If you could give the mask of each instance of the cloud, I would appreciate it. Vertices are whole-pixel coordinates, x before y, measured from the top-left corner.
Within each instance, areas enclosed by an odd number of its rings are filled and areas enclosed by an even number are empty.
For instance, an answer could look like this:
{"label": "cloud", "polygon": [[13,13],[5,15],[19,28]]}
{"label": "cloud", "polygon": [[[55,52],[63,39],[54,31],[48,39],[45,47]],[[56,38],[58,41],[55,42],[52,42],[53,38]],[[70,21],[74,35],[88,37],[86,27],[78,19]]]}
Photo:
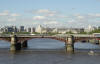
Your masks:
{"label": "cloud", "polygon": [[7,10],[2,11],[4,12],[0,12],[0,16],[8,16],[8,17],[12,16],[13,17],[20,16],[20,14],[15,13],[11,13]]}
{"label": "cloud", "polygon": [[50,13],[45,15],[45,16],[52,17],[56,15],[54,13]]}
{"label": "cloud", "polygon": [[57,13],[57,11],[53,11],[46,9],[40,9],[38,10],[33,10],[32,13],[35,14],[53,14]]}
{"label": "cloud", "polygon": [[5,16],[9,14],[6,13],[0,13],[0,16]]}
{"label": "cloud", "polygon": [[37,13],[47,13],[52,12],[46,9],[40,9],[42,10],[37,10]]}
{"label": "cloud", "polygon": [[46,25],[47,24],[54,24],[52,25],[57,24],[58,24],[58,21],[48,21],[50,22],[46,22],[42,23]]}
{"label": "cloud", "polygon": [[95,25],[99,26],[100,21],[99,23],[100,19],[100,13],[92,13],[90,14],[73,14],[69,17],[72,19],[67,19],[69,20],[65,22],[67,22],[67,25],[72,25],[72,27],[77,26],[78,27],[82,27],[83,26],[87,27],[89,24],[94,26]]}
{"label": "cloud", "polygon": [[74,19],[67,21],[67,23],[71,23],[75,22],[75,19]]}
{"label": "cloud", "polygon": [[[10,11],[6,10],[2,11],[4,12],[0,12],[0,25],[9,25],[7,24],[14,25],[19,25],[17,23],[19,22],[19,24],[23,23],[18,21],[16,20],[19,19],[17,16],[21,15],[16,13],[11,13]],[[19,17],[21,18],[23,17]]]}
{"label": "cloud", "polygon": [[36,15],[40,15],[48,17],[53,17],[58,15],[60,13],[57,11],[55,11],[47,9],[41,9],[37,10],[33,10],[31,13]]}
{"label": "cloud", "polygon": [[20,14],[15,13],[13,13],[11,14],[9,15],[13,17],[20,16]]}
{"label": "cloud", "polygon": [[8,21],[16,21],[16,18],[9,18]]}
{"label": "cloud", "polygon": [[84,19],[84,16],[77,16],[78,19]]}
{"label": "cloud", "polygon": [[93,18],[100,18],[100,13],[94,13],[96,14],[90,13],[92,14],[88,14],[88,17]]}
{"label": "cloud", "polygon": [[100,13],[95,15],[96,17],[100,17]]}
{"label": "cloud", "polygon": [[43,20],[47,18],[44,16],[35,16],[34,15],[33,20]]}
{"label": "cloud", "polygon": [[[99,25],[100,23],[100,13],[96,13],[84,14],[69,14],[71,15],[64,14],[60,12],[46,9],[40,9],[38,10],[33,10],[32,15],[31,15],[28,17],[25,16],[18,13],[14,13],[10,12],[7,10],[6,10],[2,12],[0,12],[0,23],[2,24],[6,23],[7,24],[11,24],[22,25],[20,24],[27,25],[36,25],[40,24],[52,26],[53,27],[54,26],[61,27],[59,26],[73,27],[78,26],[76,27],[87,26],[89,24],[94,25],[92,24]],[[19,16],[21,17],[18,17]]]}
{"label": "cloud", "polygon": [[38,21],[45,21],[49,22],[50,21],[55,21],[53,20],[57,21],[62,20],[68,18],[68,16],[66,16],[63,14],[57,11],[50,10],[46,9],[41,9],[37,10],[33,10],[34,17],[33,15],[32,19],[33,17],[33,20]]}
{"label": "cloud", "polygon": [[6,10],[2,12],[1,11],[0,16],[5,16],[9,15],[9,12],[10,11]]}

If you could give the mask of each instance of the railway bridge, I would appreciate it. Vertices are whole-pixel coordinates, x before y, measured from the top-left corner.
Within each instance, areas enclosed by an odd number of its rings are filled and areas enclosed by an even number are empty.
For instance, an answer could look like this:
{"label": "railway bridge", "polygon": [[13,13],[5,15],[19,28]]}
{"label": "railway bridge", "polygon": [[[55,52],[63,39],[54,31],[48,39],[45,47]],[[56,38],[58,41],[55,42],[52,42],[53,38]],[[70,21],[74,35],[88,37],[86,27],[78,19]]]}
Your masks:
{"label": "railway bridge", "polygon": [[55,35],[50,36],[52,35],[21,35],[13,34],[9,35],[5,34],[1,34],[3,35],[0,35],[0,40],[4,40],[10,42],[11,45],[10,50],[11,51],[15,51],[23,49],[21,48],[26,48],[27,46],[27,41],[34,38],[48,38],[57,40],[61,41],[65,43],[66,51],[68,53],[74,53],[74,43],[80,41],[88,41],[92,39],[98,40],[99,44],[100,42],[100,37],[98,37],[91,35],[80,35],[76,34],[78,35],[74,34],[70,34],[62,35],[61,34]]}

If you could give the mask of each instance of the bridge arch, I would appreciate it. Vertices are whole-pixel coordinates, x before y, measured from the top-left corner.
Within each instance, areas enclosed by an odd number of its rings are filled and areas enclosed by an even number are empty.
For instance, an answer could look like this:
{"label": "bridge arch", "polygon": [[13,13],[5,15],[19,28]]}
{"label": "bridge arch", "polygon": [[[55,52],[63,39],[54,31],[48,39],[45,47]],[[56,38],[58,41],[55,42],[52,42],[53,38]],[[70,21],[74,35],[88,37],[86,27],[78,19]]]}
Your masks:
{"label": "bridge arch", "polygon": [[67,42],[65,40],[61,40],[56,38],[28,38],[30,39],[27,39],[24,41],[28,40],[27,41],[35,39],[48,39],[58,41],[63,42]]}
{"label": "bridge arch", "polygon": [[7,49],[11,48],[10,47],[10,42],[5,40],[0,40],[0,48]]}
{"label": "bridge arch", "polygon": [[59,41],[64,42],[68,41],[66,39],[68,38],[63,38],[51,37],[20,37],[16,40],[18,40],[18,42],[32,40],[30,39],[42,38],[46,38]]}
{"label": "bridge arch", "polygon": [[29,49],[60,49],[58,50],[63,49],[65,48],[65,43],[64,42],[53,39],[47,38],[34,38],[32,39],[31,39],[27,41]]}

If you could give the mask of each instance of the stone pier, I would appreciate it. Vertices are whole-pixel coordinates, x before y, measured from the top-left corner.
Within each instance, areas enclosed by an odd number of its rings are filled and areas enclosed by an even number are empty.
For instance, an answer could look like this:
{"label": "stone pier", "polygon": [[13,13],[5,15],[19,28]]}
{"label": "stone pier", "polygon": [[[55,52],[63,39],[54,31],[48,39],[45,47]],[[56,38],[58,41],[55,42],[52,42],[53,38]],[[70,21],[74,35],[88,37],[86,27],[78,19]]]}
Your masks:
{"label": "stone pier", "polygon": [[73,53],[74,53],[74,37],[71,35],[70,34],[67,38],[66,47],[66,52],[70,54]]}
{"label": "stone pier", "polygon": [[11,35],[11,44],[10,51],[22,50],[21,49],[21,43],[18,43],[17,40],[16,35],[12,34],[14,35]]}
{"label": "stone pier", "polygon": [[16,49],[16,43],[17,43],[16,39],[16,35],[11,35],[11,44],[10,51],[15,51]]}

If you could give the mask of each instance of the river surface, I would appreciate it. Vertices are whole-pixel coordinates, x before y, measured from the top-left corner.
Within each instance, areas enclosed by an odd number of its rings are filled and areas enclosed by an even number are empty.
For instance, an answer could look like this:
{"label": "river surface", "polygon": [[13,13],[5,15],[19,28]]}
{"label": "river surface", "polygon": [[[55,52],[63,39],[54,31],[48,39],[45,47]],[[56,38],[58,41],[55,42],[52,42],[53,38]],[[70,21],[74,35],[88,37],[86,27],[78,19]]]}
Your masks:
{"label": "river surface", "polygon": [[[74,44],[75,49],[75,53],[70,55],[66,54],[65,49],[65,43],[60,41],[49,39],[42,38],[40,39],[33,39],[28,41],[28,47],[27,49],[23,49],[23,50],[14,54],[10,53],[9,49],[10,47],[10,43],[5,41],[0,41],[0,64],[100,64],[100,45],[97,45],[89,43],[80,43],[78,42]],[[92,49],[95,53],[95,55],[89,55],[88,52],[91,51]]]}

